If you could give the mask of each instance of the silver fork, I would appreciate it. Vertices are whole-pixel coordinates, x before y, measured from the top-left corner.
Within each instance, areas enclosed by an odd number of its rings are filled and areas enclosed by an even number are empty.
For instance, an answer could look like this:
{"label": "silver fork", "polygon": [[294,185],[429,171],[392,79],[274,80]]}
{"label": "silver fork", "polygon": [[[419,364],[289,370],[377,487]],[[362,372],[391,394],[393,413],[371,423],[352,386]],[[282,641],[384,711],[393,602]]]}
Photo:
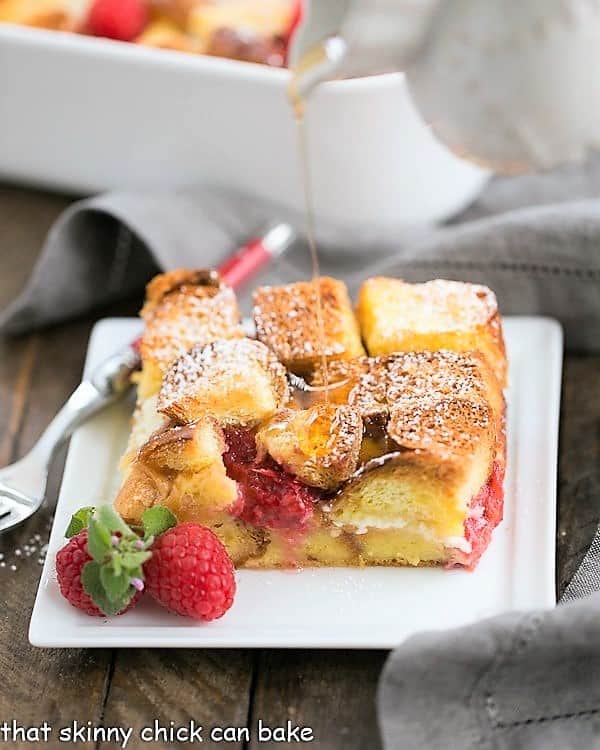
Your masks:
{"label": "silver fork", "polygon": [[130,347],[104,361],[88,378],[83,380],[45,430],[35,445],[28,454],[16,462],[0,470],[0,534],[7,532],[22,523],[34,514],[42,504],[45,497],[49,465],[58,446],[69,437],[77,427],[91,416],[122,396],[130,388],[130,375],[139,367],[140,359],[135,345]]}

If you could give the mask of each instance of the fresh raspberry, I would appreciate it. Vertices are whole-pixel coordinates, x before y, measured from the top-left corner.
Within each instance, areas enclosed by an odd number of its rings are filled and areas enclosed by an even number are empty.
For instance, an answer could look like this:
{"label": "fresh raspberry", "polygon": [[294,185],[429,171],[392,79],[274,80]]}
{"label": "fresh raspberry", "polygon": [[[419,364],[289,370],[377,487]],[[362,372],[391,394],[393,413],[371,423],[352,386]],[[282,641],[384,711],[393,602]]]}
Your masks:
{"label": "fresh raspberry", "polygon": [[[81,579],[81,575],[84,565],[92,559],[88,552],[87,547],[88,531],[84,530],[71,538],[65,546],[56,555],[56,565],[57,579],[62,596],[73,606],[91,616],[105,617],[104,613],[99,609],[88,594],[84,591]],[[135,606],[142,593],[138,592],[121,614]]]}
{"label": "fresh raspberry", "polygon": [[256,445],[254,435],[251,430],[229,429],[224,432],[228,448],[223,457],[229,475],[238,482],[241,502],[236,503],[237,514],[244,520],[256,526],[274,529],[289,530],[299,530],[305,528],[313,516],[314,506],[319,497],[318,491],[305,485],[286,472],[277,464],[269,458],[257,463]]}
{"label": "fresh raspberry", "polygon": [[132,41],[143,31],[147,24],[149,19],[148,9],[146,0],[94,0],[89,11],[87,22],[88,31],[93,35],[100,36],[122,41]]}
{"label": "fresh raspberry", "polygon": [[210,621],[221,617],[232,605],[236,588],[234,566],[224,546],[210,529],[195,523],[183,523],[167,531],[156,539],[152,547],[152,556],[144,565],[146,589],[158,602],[173,612],[199,620]]}

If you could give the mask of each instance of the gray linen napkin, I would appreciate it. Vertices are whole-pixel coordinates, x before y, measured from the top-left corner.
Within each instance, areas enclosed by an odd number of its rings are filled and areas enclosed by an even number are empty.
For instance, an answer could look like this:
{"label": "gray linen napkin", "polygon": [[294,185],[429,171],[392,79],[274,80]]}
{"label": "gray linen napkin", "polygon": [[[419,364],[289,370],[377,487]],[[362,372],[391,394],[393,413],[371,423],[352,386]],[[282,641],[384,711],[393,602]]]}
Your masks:
{"label": "gray linen napkin", "polygon": [[[409,639],[392,654],[382,675],[378,699],[380,723],[386,750],[450,750],[522,748],[553,750],[600,748],[600,594],[591,593],[600,590],[600,539],[598,535],[564,596],[565,604],[550,612],[507,615],[448,632],[423,634]],[[548,314],[562,321],[568,348],[600,352],[600,159],[582,169],[566,169],[544,175],[494,180],[480,198],[461,216],[442,227],[416,230],[374,244],[367,236],[342,237],[331,227],[321,227],[322,272],[346,279],[353,294],[364,277],[375,274],[394,274],[413,281],[439,277],[488,283],[497,293],[504,313]],[[188,194],[109,194],[74,204],[58,221],[50,233],[33,274],[23,294],[0,315],[0,333],[18,333],[57,322],[138,291],[157,268],[216,265],[245,240],[275,220],[287,220],[301,227],[300,220],[274,205],[260,205],[248,197],[208,188]],[[262,283],[277,283],[309,275],[308,252],[300,242],[258,279]],[[248,306],[247,292],[240,301]]]}
{"label": "gray linen napkin", "polygon": [[[413,230],[374,244],[367,235],[344,237],[334,227],[320,226],[322,272],[346,279],[353,294],[364,277],[378,273],[398,275],[412,281],[438,277],[487,283],[496,291],[504,313],[541,314],[557,317],[564,325],[566,345],[572,349],[600,351],[600,196],[600,160],[583,170],[567,169],[545,175],[495,180],[466,213],[443,227]],[[111,193],[75,203],[61,216],[49,234],[38,263],[23,294],[0,315],[0,332],[15,334],[56,322],[137,292],[157,268],[216,265],[236,247],[275,220],[287,220],[301,229],[301,217],[292,215],[278,206],[255,202],[251,197],[216,189],[207,188],[185,193]],[[277,283],[309,275],[309,255],[303,243],[298,243],[256,281],[262,283]],[[241,302],[247,306],[248,294],[241,294]]]}
{"label": "gray linen napkin", "polygon": [[392,654],[384,669],[379,688],[379,715],[386,750],[587,750],[600,747],[600,593],[571,604],[561,605],[549,613],[512,613],[451,631],[423,634],[409,639]]}

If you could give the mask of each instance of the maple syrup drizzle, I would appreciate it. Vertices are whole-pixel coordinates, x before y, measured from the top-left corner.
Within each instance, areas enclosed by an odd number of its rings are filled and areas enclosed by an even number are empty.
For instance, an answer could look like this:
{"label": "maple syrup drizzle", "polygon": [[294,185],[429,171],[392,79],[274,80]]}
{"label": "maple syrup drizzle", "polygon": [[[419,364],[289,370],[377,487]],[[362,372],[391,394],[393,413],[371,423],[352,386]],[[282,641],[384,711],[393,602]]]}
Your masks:
{"label": "maple syrup drizzle", "polygon": [[306,234],[311,257],[312,273],[312,281],[315,292],[316,303],[317,335],[320,350],[324,384],[323,390],[325,401],[329,402],[329,382],[323,307],[320,279],[320,266],[317,248],[315,230],[315,218],[308,144],[308,135],[306,123],[305,106],[304,100],[297,90],[295,76],[289,88],[289,96],[296,122],[303,188],[305,214]]}

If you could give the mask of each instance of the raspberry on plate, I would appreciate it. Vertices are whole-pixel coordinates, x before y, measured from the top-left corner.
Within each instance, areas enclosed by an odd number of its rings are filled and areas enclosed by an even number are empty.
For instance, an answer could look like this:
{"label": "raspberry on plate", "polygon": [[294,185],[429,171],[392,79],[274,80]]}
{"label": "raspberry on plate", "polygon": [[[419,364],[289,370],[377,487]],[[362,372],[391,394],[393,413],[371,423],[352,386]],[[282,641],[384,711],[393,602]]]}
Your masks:
{"label": "raspberry on plate", "polygon": [[57,553],[56,562],[57,579],[62,596],[73,606],[91,616],[104,616],[88,594],[84,591],[81,579],[81,573],[84,565],[92,559],[87,550],[87,530],[85,530],[70,539],[68,543]]}
{"label": "raspberry on plate", "polygon": [[91,616],[106,616],[122,614],[136,604],[144,588],[142,564],[152,555],[147,548],[152,544],[154,536],[175,523],[176,519],[166,508],[149,509],[142,520],[145,534],[143,539],[129,527],[115,511],[107,505],[96,509],[92,507],[81,508],[74,514],[65,533],[69,542],[56,554],[56,568],[58,585],[62,595],[71,605]]}
{"label": "raspberry on plate", "polygon": [[[96,605],[91,597],[84,589],[82,581],[82,571],[85,565],[93,559],[90,555],[87,548],[88,538],[88,531],[86,529],[72,537],[64,547],[59,550],[56,559],[56,568],[57,578],[61,594],[72,606],[91,616],[105,617],[105,613]],[[118,614],[122,614],[135,606],[140,597],[142,591],[138,591],[127,606]]]}
{"label": "raspberry on plate", "polygon": [[157,538],[152,547],[152,556],[144,566],[146,589],[158,602],[173,612],[199,620],[210,621],[221,617],[232,605],[236,588],[234,566],[224,546],[210,529],[195,523],[183,523],[167,531]]}
{"label": "raspberry on plate", "polygon": [[87,20],[87,29],[91,34],[121,41],[133,41],[145,28],[149,19],[148,9],[146,0],[94,0],[90,8]]}

